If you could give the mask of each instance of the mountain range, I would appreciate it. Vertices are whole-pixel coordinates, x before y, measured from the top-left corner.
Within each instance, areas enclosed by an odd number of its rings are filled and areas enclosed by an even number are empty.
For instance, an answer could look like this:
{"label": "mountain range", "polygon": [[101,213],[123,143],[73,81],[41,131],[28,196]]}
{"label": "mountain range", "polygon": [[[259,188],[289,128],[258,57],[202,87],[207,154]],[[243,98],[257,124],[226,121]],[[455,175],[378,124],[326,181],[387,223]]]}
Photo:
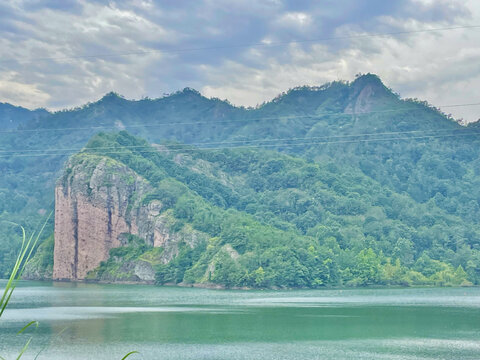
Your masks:
{"label": "mountain range", "polygon": [[[62,214],[56,209],[55,227],[53,220],[31,266],[29,276],[112,281],[136,281],[247,287],[311,287],[331,285],[408,284],[466,285],[480,282],[479,177],[480,170],[477,122],[464,127],[429,104],[415,99],[402,99],[372,74],[367,73],[350,82],[334,82],[318,87],[296,87],[255,108],[236,107],[220,99],[207,99],[191,88],[157,99],[127,100],[113,92],[83,107],[51,113],[44,110],[31,111],[6,104],[0,105],[1,145],[0,218],[35,227],[63,193]],[[103,210],[107,220],[98,224],[97,238],[105,242],[98,259],[83,258],[79,249],[75,261],[68,257],[68,236],[74,234],[67,224],[89,220],[69,210],[72,203]],[[0,240],[0,272],[6,274],[17,250],[14,227],[3,222]],[[108,226],[111,217],[126,222],[123,227]],[[53,265],[71,264],[70,270]]]}

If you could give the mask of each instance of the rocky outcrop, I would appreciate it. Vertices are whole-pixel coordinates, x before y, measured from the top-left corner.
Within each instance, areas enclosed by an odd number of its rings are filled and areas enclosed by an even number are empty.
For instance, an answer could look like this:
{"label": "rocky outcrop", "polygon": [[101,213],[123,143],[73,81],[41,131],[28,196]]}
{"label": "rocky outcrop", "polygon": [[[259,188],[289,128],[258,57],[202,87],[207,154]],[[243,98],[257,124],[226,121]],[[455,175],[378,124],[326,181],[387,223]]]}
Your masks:
{"label": "rocky outcrop", "polygon": [[119,267],[117,271],[113,274],[110,272],[105,272],[100,275],[95,277],[95,280],[106,283],[119,283],[117,282],[126,283],[134,282],[149,283],[154,283],[155,279],[155,271],[151,263],[139,259],[132,261],[123,261],[123,259],[114,259],[114,261],[119,263]]}
{"label": "rocky outcrop", "polygon": [[[185,232],[179,231],[175,232],[171,228],[174,222],[171,216],[163,212],[162,201],[156,200],[144,204],[143,199],[153,189],[148,182],[125,165],[109,158],[88,154],[78,154],[67,163],[64,175],[58,182],[55,191],[55,237],[53,278],[60,280],[84,280],[87,274],[109,258],[109,251],[113,248],[127,245],[125,234],[132,234],[144,240],[147,245],[164,248],[160,261],[165,264],[177,254],[179,243],[184,242],[193,247],[202,236],[198,231]],[[131,280],[153,281],[153,271],[151,266],[138,262],[125,265],[132,274]]]}
{"label": "rocky outcrop", "polygon": [[359,76],[352,84],[352,91],[349,98],[347,107],[345,108],[344,113],[353,115],[358,114],[367,113],[377,106],[381,106],[385,99],[390,99],[396,97],[382,82],[376,75],[370,74]]}
{"label": "rocky outcrop", "polygon": [[91,155],[73,157],[68,164],[64,176],[58,183],[55,190],[55,241],[53,279],[84,279],[88,272],[98,266],[100,262],[107,259],[110,248],[122,246],[119,238],[122,233],[138,233],[135,223],[127,222],[127,209],[131,201],[132,194],[141,194],[149,189],[148,183],[126,167],[110,159],[105,158],[101,159]]}

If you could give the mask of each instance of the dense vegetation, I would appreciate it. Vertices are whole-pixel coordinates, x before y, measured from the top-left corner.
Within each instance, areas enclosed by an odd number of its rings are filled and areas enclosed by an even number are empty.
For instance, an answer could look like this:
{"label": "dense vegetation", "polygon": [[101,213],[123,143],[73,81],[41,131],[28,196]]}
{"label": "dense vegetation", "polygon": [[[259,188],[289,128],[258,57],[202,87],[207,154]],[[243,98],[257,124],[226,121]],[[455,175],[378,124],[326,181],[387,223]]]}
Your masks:
{"label": "dense vegetation", "polygon": [[[469,226],[460,218],[449,214],[434,204],[419,204],[406,194],[397,194],[364,175],[357,169],[328,162],[320,164],[270,151],[245,149],[199,150],[192,148],[180,151],[176,145],[168,145],[157,151],[145,141],[122,132],[118,134],[100,134],[89,142],[83,153],[100,154],[107,148],[112,149],[110,157],[125,164],[149,181],[156,189],[142,200],[146,203],[155,199],[163,201],[166,210],[174,216],[176,230],[188,226],[208,234],[211,239],[193,248],[184,243],[175,259],[166,265],[156,264],[158,283],[216,283],[227,286],[276,287],[315,287],[329,285],[413,284],[458,285],[479,282],[478,262],[480,253],[472,248],[478,244],[479,226]],[[111,255],[117,260],[101,265],[100,273],[120,267],[118,257],[127,261],[140,257],[152,249],[142,246],[132,246],[113,250]]]}
{"label": "dense vegetation", "polygon": [[[169,153],[153,151],[148,144],[126,134],[96,137],[89,142],[90,152],[99,147],[112,147],[96,151],[120,160],[156,185],[158,192],[150,196],[165,200],[179,222],[200,228],[212,237],[203,252],[185,248],[174,261],[158,270],[158,282],[198,281],[215,257],[217,278],[209,280],[229,285],[270,286],[314,286],[322,284],[401,284],[418,283],[441,284],[478,283],[480,274],[479,235],[480,198],[478,125],[463,127],[426,104],[415,100],[402,100],[383,85],[375,75],[364,75],[351,83],[337,82],[317,88],[298,87],[255,109],[236,108],[219,99],[207,99],[190,89],[156,100],[129,101],[110,93],[99,101],[77,109],[39,116],[19,125],[23,132],[2,133],[0,142],[7,152],[0,159],[0,218],[34,224],[51,204],[54,182],[67,155],[82,147],[94,133],[106,129],[126,129],[156,144],[169,139],[180,143],[166,143]],[[16,249],[3,236],[0,240],[0,272],[5,273]],[[233,147],[237,149],[203,150],[186,147],[183,143],[199,144],[202,148]],[[233,260],[227,243],[240,255]],[[42,150],[35,152],[25,153],[25,149]]]}

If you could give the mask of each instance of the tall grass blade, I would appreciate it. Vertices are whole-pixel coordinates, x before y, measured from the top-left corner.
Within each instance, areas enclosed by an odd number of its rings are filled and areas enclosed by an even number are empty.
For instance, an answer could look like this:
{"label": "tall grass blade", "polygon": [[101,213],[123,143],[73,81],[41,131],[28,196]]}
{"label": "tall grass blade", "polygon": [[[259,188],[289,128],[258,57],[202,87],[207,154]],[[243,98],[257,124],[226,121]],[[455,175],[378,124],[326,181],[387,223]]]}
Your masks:
{"label": "tall grass blade", "polygon": [[32,338],[31,336],[29,340],[28,340],[24,346],[16,359],[19,360],[23,355],[28,348],[30,344],[31,340],[32,342]]}
{"label": "tall grass blade", "polygon": [[131,355],[134,354],[139,354],[139,352],[137,351],[132,351],[128,353],[120,360],[125,360],[127,358]]}
{"label": "tall grass blade", "polygon": [[3,314],[8,304],[19,279],[20,279],[27,264],[30,259],[44,229],[53,213],[53,211],[51,211],[40,230],[36,235],[34,231],[27,240],[25,228],[23,226],[10,222],[10,223],[20,227],[22,231],[22,242],[20,250],[9,278],[0,301],[0,319]]}
{"label": "tall grass blade", "polygon": [[32,321],[25,326],[19,331],[18,332],[17,334],[21,334],[22,333],[31,326],[34,325],[35,325],[35,328],[38,328],[39,324],[38,321]]}
{"label": "tall grass blade", "polygon": [[[29,323],[20,330],[17,334],[20,334],[27,330],[30,326],[35,325],[35,330],[37,330],[39,323],[36,321],[32,321]],[[33,336],[31,336],[22,349],[17,358],[17,360],[20,359],[28,348],[33,338]]]}
{"label": "tall grass blade", "polygon": [[66,331],[68,328],[69,327],[65,327],[58,333],[55,336],[51,341],[50,344],[45,345],[37,354],[34,359],[34,360],[38,360],[37,359],[43,351],[47,349],[55,339],[60,337],[62,333]]}
{"label": "tall grass blade", "polygon": [[[15,280],[17,276],[17,273],[21,263],[21,256],[23,252],[25,246],[26,236],[25,230],[21,225],[22,235],[22,243],[20,251],[18,255],[15,263],[5,288],[1,299],[0,300],[0,317],[1,317],[9,301],[13,291],[14,287]],[[20,225],[12,223],[17,226]]]}
{"label": "tall grass blade", "polygon": [[[29,261],[42,233],[46,226],[53,212],[51,211],[40,230],[36,235],[34,231],[28,239],[27,238],[25,228],[22,226],[14,223],[10,223],[20,227],[22,231],[22,243],[11,273],[2,294],[0,301],[0,318],[2,316],[20,279],[26,266]],[[35,324],[35,331],[40,324],[36,321],[32,321],[24,326],[17,334],[21,334]],[[34,337],[30,337],[23,347],[16,359],[20,359],[28,348],[33,338]],[[6,360],[2,357],[0,357],[1,360]]]}
{"label": "tall grass blade", "polygon": [[[21,228],[22,232],[22,242],[20,250],[0,300],[0,319],[3,314],[10,300],[14,290],[24,271],[26,266],[29,261],[38,242],[53,212],[52,210],[46,219],[38,233],[33,232],[27,241],[26,231],[24,227],[15,223],[9,222],[10,223]],[[35,325],[35,331],[40,324],[36,321],[31,321],[20,330],[19,330],[17,334],[22,334],[29,328]],[[28,348],[33,338],[34,337],[30,337],[23,347],[16,359],[20,360],[21,358]],[[139,351],[131,351],[125,355],[122,359],[123,360],[134,354],[139,354]],[[48,344],[38,352],[34,359],[36,360],[39,356],[48,346]],[[67,328],[66,326],[57,336],[58,338]],[[4,360],[6,359],[0,356],[0,360]]]}

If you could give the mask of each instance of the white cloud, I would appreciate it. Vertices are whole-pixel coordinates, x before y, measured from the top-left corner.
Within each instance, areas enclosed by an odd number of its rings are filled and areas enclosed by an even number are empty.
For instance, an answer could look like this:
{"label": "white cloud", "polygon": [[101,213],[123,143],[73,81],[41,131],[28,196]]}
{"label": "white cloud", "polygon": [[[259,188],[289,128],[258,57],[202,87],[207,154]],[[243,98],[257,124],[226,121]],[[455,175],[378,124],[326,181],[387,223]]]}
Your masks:
{"label": "white cloud", "polygon": [[[318,85],[323,82],[341,79],[352,79],[355,74],[371,72],[379,75],[387,85],[405,97],[415,97],[428,101],[436,106],[475,103],[480,102],[480,90],[478,86],[480,78],[480,47],[478,41],[480,29],[460,29],[450,31],[419,33],[411,35],[380,37],[352,38],[348,47],[337,52],[328,50],[325,46],[315,45],[308,52],[291,45],[286,55],[292,61],[285,63],[263,57],[267,66],[259,71],[244,68],[241,64],[229,61],[221,67],[210,68],[204,71],[210,75],[209,84],[222,83],[217,86],[209,85],[202,89],[204,94],[221,98],[227,96],[233,103],[246,106],[253,106],[260,102],[271,99],[281,90],[303,84]],[[466,106],[464,107],[446,107],[442,110],[466,121],[473,121],[480,118],[480,106]],[[400,22],[390,17],[382,17],[381,22],[404,26],[405,31],[421,29],[426,26],[413,20],[406,22]],[[347,26],[343,29],[339,28],[337,34],[362,35]],[[233,77],[227,74],[238,74]]]}
{"label": "white cloud", "polygon": [[302,28],[306,27],[312,23],[312,19],[310,15],[306,13],[302,12],[288,12],[284,14],[277,20],[278,25],[288,27]]}
{"label": "white cloud", "polygon": [[17,74],[13,73],[5,74],[0,82],[0,98],[3,102],[7,102],[18,106],[22,106],[30,108],[38,108],[43,106],[50,98],[49,94],[43,92],[34,84],[28,84],[22,83],[15,79]]}
{"label": "white cloud", "polygon": [[[20,30],[30,35],[24,38],[19,47],[12,39],[0,38],[1,53],[10,53],[1,58],[19,59],[19,62],[0,62],[0,79],[5,79],[11,68],[15,69],[18,86],[12,88],[12,93],[3,95],[0,100],[21,103],[23,98],[29,98],[32,89],[50,96],[39,96],[33,101],[24,101],[23,106],[29,106],[33,103],[56,109],[61,107],[78,105],[93,100],[112,89],[132,97],[138,97],[145,93],[144,84],[147,75],[145,71],[153,62],[160,64],[163,58],[161,52],[152,51],[150,44],[160,43],[170,44],[176,40],[175,31],[167,31],[159,24],[154,23],[130,11],[122,10],[114,5],[106,6],[84,2],[82,12],[77,14],[60,14],[53,10],[47,8],[26,15],[19,25]],[[25,94],[20,96],[21,89],[25,89]],[[131,54],[126,56],[114,56],[118,54]],[[93,54],[99,57],[88,57]]]}
{"label": "white cloud", "polygon": [[[480,102],[479,29],[462,29],[431,33],[421,33],[391,37],[363,37],[313,43],[309,42],[278,46],[274,43],[299,40],[440,27],[453,27],[459,24],[480,24],[480,2],[476,0],[408,0],[390,0],[399,5],[380,9],[381,1],[369,1],[370,7],[354,2],[345,2],[349,7],[344,9],[332,2],[306,6],[279,1],[258,2],[253,0],[189,1],[180,6],[176,3],[160,3],[149,0],[113,1],[107,4],[82,0],[75,3],[74,10],[56,9],[46,6],[32,10],[23,0],[0,6],[0,100],[29,107],[45,106],[55,109],[74,106],[97,99],[112,89],[132,99],[147,95],[156,96],[188,86],[199,88],[205,95],[226,98],[238,105],[254,105],[270,99],[288,88],[300,85],[318,85],[328,81],[353,78],[359,72],[376,72],[387,84],[403,96],[424,99],[435,105]],[[444,109],[470,121],[480,118],[478,107]],[[156,51],[160,49],[190,49],[207,48],[201,51]],[[263,44],[263,46],[241,47],[248,43]],[[8,14],[2,19],[2,6]],[[93,58],[87,55],[107,55]]]}

